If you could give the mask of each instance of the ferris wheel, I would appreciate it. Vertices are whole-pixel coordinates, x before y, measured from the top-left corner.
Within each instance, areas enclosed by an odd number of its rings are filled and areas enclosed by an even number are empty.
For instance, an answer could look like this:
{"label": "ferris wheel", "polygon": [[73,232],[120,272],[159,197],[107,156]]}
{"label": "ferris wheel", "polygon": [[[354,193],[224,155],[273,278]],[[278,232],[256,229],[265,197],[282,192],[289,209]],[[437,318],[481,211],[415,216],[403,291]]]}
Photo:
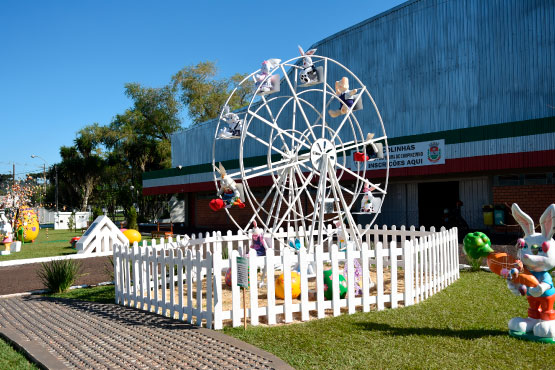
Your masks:
{"label": "ferris wheel", "polygon": [[[232,180],[236,183],[244,203],[252,209],[252,216],[247,224],[240,224],[234,217],[234,207],[224,209],[238,228],[247,231],[254,222],[267,233],[273,234],[281,229],[305,230],[310,249],[332,237],[327,231],[329,223],[346,231],[359,249],[362,237],[352,214],[365,213],[371,216],[368,227],[373,224],[380,211],[387,192],[389,165],[387,137],[380,113],[368,89],[349,69],[333,59],[316,55],[301,56],[282,62],[275,59],[264,62],[262,68],[246,77],[239,85],[255,83],[255,91],[247,108],[233,113],[226,108],[220,117],[214,138],[212,155],[213,178],[217,189],[222,190],[222,162],[238,151],[238,164],[224,172],[228,182]],[[367,177],[367,169],[378,157],[382,159],[382,181],[379,185]],[[360,200],[364,190],[367,197],[380,200],[369,213],[361,211]],[[239,86],[229,96],[225,107],[237,91]],[[266,185],[263,191],[257,190]]]}

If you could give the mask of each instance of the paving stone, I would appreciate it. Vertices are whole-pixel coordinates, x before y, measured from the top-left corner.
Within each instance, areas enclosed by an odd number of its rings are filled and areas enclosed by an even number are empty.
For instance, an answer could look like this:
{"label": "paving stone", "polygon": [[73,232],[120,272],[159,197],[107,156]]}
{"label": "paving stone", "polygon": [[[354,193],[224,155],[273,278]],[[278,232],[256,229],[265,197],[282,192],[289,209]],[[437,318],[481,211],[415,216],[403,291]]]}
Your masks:
{"label": "paving stone", "polygon": [[31,296],[0,299],[0,333],[24,349],[31,348],[33,352],[30,356],[37,361],[52,367],[53,361],[58,361],[56,368],[87,369],[213,369],[217,368],[272,369],[290,369],[291,367],[277,357],[248,344],[220,333],[154,314],[123,306],[44,297]]}

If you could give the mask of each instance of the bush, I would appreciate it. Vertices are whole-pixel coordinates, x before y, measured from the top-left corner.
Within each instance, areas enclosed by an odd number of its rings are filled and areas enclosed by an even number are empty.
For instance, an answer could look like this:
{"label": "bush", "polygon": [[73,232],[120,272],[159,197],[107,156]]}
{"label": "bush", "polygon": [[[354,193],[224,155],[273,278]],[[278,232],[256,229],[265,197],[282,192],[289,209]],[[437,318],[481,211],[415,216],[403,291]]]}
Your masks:
{"label": "bush", "polygon": [[71,259],[65,259],[63,260],[55,260],[48,263],[42,263],[41,268],[37,271],[37,275],[47,289],[54,293],[62,293],[67,291],[77,278],[81,269],[81,264]]}
{"label": "bush", "polygon": [[93,221],[96,220],[97,217],[103,215],[102,209],[99,207],[94,207],[92,211],[93,213]]}
{"label": "bush", "polygon": [[131,207],[128,212],[127,227],[129,229],[139,230],[138,229],[137,218],[137,214],[136,210],[134,206],[131,206]]}

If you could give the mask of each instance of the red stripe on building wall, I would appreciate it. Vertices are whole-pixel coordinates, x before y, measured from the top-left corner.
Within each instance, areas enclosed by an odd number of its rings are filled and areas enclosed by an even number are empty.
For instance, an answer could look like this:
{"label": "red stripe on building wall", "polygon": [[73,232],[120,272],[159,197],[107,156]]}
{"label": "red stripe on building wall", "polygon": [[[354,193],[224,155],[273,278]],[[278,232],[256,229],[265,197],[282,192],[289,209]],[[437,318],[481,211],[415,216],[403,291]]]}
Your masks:
{"label": "red stripe on building wall", "polygon": [[[390,177],[401,177],[434,175],[473,172],[491,171],[540,167],[550,167],[555,166],[555,150],[542,151],[518,153],[502,154],[454,159],[446,159],[445,165],[436,165],[390,169]],[[143,188],[143,195],[148,195],[165,194],[186,192],[215,191],[214,182],[201,182],[188,184],[161,186],[155,187]],[[256,187],[271,186],[273,182],[270,175],[263,177],[249,180],[249,186]],[[367,171],[367,178],[384,178],[386,170]],[[345,174],[342,179],[353,179],[353,177]]]}

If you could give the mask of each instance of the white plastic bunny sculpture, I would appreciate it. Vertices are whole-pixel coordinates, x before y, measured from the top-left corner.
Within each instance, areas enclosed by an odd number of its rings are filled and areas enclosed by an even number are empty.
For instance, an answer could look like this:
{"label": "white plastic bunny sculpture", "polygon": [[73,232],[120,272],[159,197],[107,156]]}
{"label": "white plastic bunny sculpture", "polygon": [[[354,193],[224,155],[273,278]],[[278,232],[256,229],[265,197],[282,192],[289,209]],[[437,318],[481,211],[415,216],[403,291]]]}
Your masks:
{"label": "white plastic bunny sculpture", "polygon": [[3,237],[1,241],[4,243],[9,243],[13,241],[13,230],[11,224],[8,220],[3,212],[1,213],[0,214],[0,234],[4,236]]}
{"label": "white plastic bunny sculpture", "polygon": [[338,243],[339,250],[341,251],[345,250],[349,241],[349,237],[348,233],[345,233],[345,229],[344,231],[342,227],[340,221],[336,221],[335,224],[337,228],[336,230]]}
{"label": "white plastic bunny sculpture", "polygon": [[303,68],[299,75],[299,80],[300,78],[301,83],[306,84],[317,82],[319,82],[319,78],[317,70],[314,67],[311,56],[315,53],[317,49],[310,49],[305,53],[300,45],[298,47],[299,51],[303,59]]}
{"label": "white plastic bunny sculpture", "polygon": [[230,111],[229,105],[225,105],[223,109],[222,116],[222,120],[230,126],[226,127],[220,130],[218,134],[218,138],[225,139],[231,139],[240,138],[243,125],[243,120],[239,118],[240,117],[236,114]]}
{"label": "white plastic bunny sculpture", "polygon": [[539,282],[537,286],[529,288],[515,284],[508,280],[508,288],[515,294],[521,294],[520,290],[526,291],[527,299],[529,303],[528,318],[517,317],[510,320],[508,325],[511,333],[530,333],[539,338],[552,338],[555,342],[555,311],[553,307],[555,299],[555,290],[550,270],[555,268],[555,242],[552,237],[555,231],[555,204],[551,204],[540,217],[541,233],[536,233],[532,219],[517,206],[516,202],[512,207],[512,213],[514,218],[524,230],[525,237],[517,242],[519,250],[518,255],[526,268],[536,277]]}
{"label": "white plastic bunny sculpture", "polygon": [[255,75],[256,83],[257,93],[264,95],[273,92],[275,89],[274,83],[277,83],[273,77],[278,77],[276,76],[270,76],[274,69],[278,67],[281,59],[272,58],[263,62],[261,68],[260,73]]}
{"label": "white plastic bunny sculpture", "polygon": [[[377,213],[379,209],[381,203],[381,199],[373,196],[372,191],[376,189],[373,185],[370,187],[368,182],[363,189],[364,195],[361,202],[361,212],[368,213]],[[380,184],[376,185],[379,186]]]}
{"label": "white plastic bunny sculpture", "polygon": [[212,199],[209,204],[210,208],[215,211],[217,211],[223,208],[230,208],[235,205],[240,208],[244,208],[245,204],[243,203],[239,185],[232,179],[226,176],[226,172],[225,169],[221,163],[219,163],[219,168],[215,169],[221,174],[220,183],[220,188],[217,193],[217,196],[222,198]]}

